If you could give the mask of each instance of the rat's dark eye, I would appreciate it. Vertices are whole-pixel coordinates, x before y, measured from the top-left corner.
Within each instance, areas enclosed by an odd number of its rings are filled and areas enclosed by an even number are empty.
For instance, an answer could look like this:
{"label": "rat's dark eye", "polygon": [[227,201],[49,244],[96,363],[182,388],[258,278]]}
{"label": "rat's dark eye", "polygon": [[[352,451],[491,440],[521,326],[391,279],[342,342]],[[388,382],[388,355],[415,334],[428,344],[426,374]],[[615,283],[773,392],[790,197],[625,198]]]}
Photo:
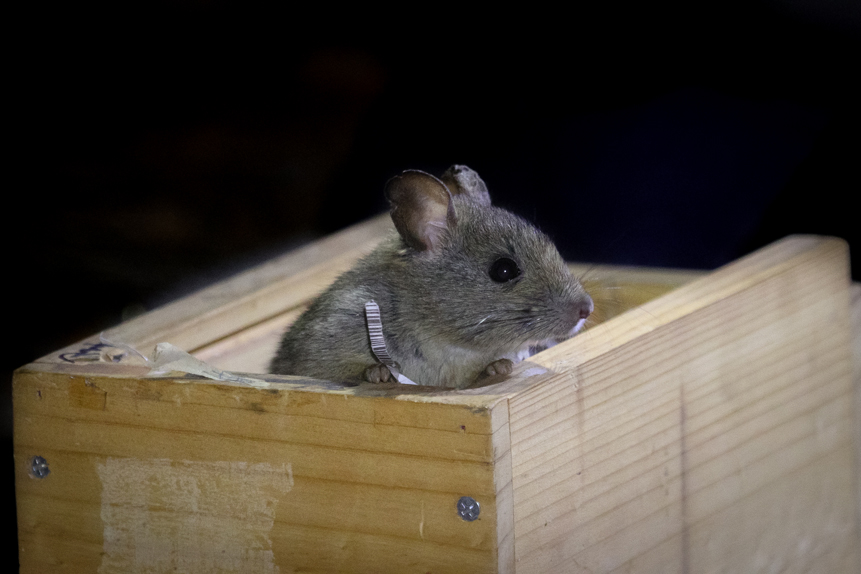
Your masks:
{"label": "rat's dark eye", "polygon": [[489,276],[494,282],[501,283],[507,282],[521,275],[521,271],[515,261],[507,257],[501,257],[492,264],[489,270]]}

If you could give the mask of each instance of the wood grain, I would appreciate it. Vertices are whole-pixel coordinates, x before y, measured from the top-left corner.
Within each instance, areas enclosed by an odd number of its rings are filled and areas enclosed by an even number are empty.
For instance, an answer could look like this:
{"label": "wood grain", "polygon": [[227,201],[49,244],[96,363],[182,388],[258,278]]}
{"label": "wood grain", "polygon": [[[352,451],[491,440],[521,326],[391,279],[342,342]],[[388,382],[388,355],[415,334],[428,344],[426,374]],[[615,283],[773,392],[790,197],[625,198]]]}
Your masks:
{"label": "wood grain", "polygon": [[786,241],[679,289],[536,357],[532,361],[562,373],[537,382],[511,381],[510,415],[513,467],[517,572],[633,572],[648,565],[653,572],[757,571],[774,565],[780,571],[853,571],[858,562],[852,463],[852,426],[846,249],[841,241],[804,237]]}
{"label": "wood grain", "polygon": [[854,438],[855,450],[856,504],[856,524],[861,532],[861,284],[853,283],[850,290],[851,303],[850,318],[852,326],[853,381],[854,385],[854,410],[855,432]]}
{"label": "wood grain", "polygon": [[[163,567],[188,568],[192,558],[199,561],[198,572],[220,562],[218,553],[238,537],[266,551],[227,559],[223,571],[246,571],[253,562],[263,571],[298,569],[311,572],[426,572],[423,565],[431,563],[437,572],[498,572],[500,562],[513,563],[512,519],[510,513],[497,521],[497,492],[510,508],[510,480],[495,476],[495,463],[511,459],[506,442],[493,438],[507,436],[507,406],[497,409],[491,399],[466,405],[430,405],[386,397],[255,388],[163,379],[133,379],[20,372],[15,385],[16,475],[23,571],[146,571]],[[481,520],[467,523],[456,514],[456,501],[467,494],[481,503]],[[27,476],[28,460],[37,454],[49,460],[51,472],[45,480]],[[142,555],[133,540],[149,540],[157,546]],[[80,400],[87,393],[104,399],[104,409],[91,399]],[[68,553],[68,541],[81,543],[76,552]]]}

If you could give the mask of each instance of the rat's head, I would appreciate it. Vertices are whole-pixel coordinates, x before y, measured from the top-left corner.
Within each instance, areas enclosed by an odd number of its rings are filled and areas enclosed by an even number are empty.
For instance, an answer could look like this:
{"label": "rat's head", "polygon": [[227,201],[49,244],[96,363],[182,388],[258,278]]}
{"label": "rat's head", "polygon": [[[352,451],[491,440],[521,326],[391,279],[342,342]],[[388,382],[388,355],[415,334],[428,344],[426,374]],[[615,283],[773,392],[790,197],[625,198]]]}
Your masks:
{"label": "rat's head", "polygon": [[405,280],[410,290],[421,295],[417,299],[416,320],[431,323],[434,331],[459,344],[488,349],[514,350],[525,344],[565,338],[574,334],[592,311],[592,301],[568,270],[557,250],[548,237],[523,219],[507,211],[492,206],[486,186],[477,173],[465,166],[454,165],[439,179],[420,171],[406,171],[389,181],[385,191],[392,207],[392,218],[404,244],[403,255]]}

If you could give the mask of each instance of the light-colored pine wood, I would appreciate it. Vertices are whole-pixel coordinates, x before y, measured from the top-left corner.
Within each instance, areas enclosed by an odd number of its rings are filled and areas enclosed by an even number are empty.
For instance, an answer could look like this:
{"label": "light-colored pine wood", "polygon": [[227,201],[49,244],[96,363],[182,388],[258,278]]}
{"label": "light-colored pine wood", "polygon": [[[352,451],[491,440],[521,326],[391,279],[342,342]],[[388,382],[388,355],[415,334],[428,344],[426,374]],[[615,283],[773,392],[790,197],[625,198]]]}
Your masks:
{"label": "light-colored pine wood", "polygon": [[287,329],[305,309],[306,305],[301,306],[233,334],[208,345],[203,346],[193,351],[194,356],[206,362],[228,371],[252,373],[268,372],[270,363],[276,352],[282,336]]}
{"label": "light-colored pine wood", "polygon": [[510,410],[515,514],[515,551],[518,572],[629,572],[633,571],[678,572],[742,571],[853,572],[858,564],[858,531],[853,510],[858,491],[853,489],[851,360],[849,350],[848,287],[845,244],[835,240],[796,237],[705,277],[533,358],[533,362],[560,373],[532,383],[515,379],[501,385],[511,388]]}
{"label": "light-colored pine wood", "polygon": [[855,447],[856,506],[856,523],[861,531],[861,283],[853,283],[850,290],[851,304],[852,340],[853,364],[853,377],[855,398],[854,405],[855,437],[854,439]]}
{"label": "light-colored pine wood", "polygon": [[[861,358],[861,288],[856,287],[851,323],[856,331],[851,348],[846,247],[840,240],[795,236],[713,273],[574,266],[601,309],[586,332],[519,365],[514,375],[480,388],[455,391],[393,385],[348,387],[337,383],[267,374],[248,386],[179,374],[152,376],[143,361],[96,345],[97,335],[18,370],[14,379],[15,460],[22,572],[440,572],[858,572],[859,477],[852,460],[861,438],[857,416],[853,446],[852,350]],[[283,330],[336,274],[369,250],[389,229],[388,221],[378,218],[107,332],[104,338],[142,348],[167,340],[226,370],[260,372]],[[454,509],[463,494],[481,502],[480,520],[465,523]],[[29,462],[36,453],[48,460],[52,474],[42,480],[29,475]],[[861,410],[861,383],[856,373],[854,403]]]}
{"label": "light-colored pine wood", "polygon": [[[327,393],[176,381],[168,378],[140,379],[19,372],[15,387],[17,496],[20,515],[22,571],[96,571],[146,572],[176,567],[209,573],[220,564],[223,548],[233,553],[221,571],[278,571],[341,572],[427,572],[423,565],[434,552],[435,572],[498,572],[498,562],[513,562],[512,515],[496,520],[497,491],[510,509],[510,478],[501,482],[494,470],[496,460],[510,461],[507,443],[494,438],[506,436],[507,404],[496,409],[494,399],[474,399],[467,405],[437,405],[400,400],[393,396],[363,396],[360,388]],[[467,494],[481,503],[481,520],[467,523],[456,514],[456,501]],[[27,475],[27,461],[37,454],[48,460],[52,474],[42,480]],[[82,551],[66,557],[65,541],[82,541]],[[142,553],[133,546],[141,539],[157,546]],[[499,559],[500,545],[508,555]]]}

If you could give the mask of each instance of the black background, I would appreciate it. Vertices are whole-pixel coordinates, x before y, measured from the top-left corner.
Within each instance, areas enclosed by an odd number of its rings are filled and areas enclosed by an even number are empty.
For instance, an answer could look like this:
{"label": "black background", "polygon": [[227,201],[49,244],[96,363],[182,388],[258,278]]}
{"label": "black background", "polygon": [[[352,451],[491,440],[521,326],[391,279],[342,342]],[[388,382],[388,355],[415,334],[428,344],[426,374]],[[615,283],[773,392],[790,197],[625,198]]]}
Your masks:
{"label": "black background", "polygon": [[[202,1],[118,7],[92,4],[13,17],[25,39],[15,45],[7,90],[15,102],[8,110],[12,151],[7,166],[8,273],[12,289],[2,409],[6,518],[13,525],[11,372],[20,365],[320,236],[384,210],[383,183],[404,168],[417,168],[439,174],[451,163],[466,163],[485,178],[495,202],[532,220],[555,238],[564,256],[570,260],[712,269],[792,232],[837,235],[858,246],[859,134],[858,108],[859,14],[852,0],[821,4],[811,0],[709,4],[650,3],[583,7],[467,10],[436,5],[375,13]],[[17,555],[13,537],[6,536],[10,561]]]}

